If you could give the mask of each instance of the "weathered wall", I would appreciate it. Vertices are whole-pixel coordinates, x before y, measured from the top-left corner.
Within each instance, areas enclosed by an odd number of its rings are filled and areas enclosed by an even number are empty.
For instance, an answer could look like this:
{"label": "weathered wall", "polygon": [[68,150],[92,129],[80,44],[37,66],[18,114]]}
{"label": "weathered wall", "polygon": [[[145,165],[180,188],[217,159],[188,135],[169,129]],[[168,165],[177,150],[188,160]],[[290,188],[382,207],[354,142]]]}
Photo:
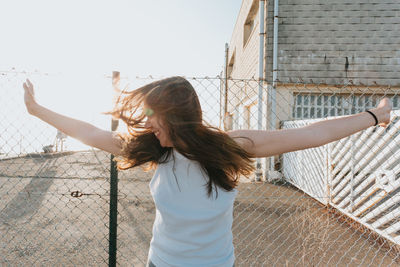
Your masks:
{"label": "weathered wall", "polygon": [[257,13],[256,23],[247,43],[245,45],[243,42],[244,28],[244,24],[253,2],[253,0],[244,0],[239,13],[237,19],[231,39],[229,46],[229,61],[235,52],[235,65],[231,75],[232,78],[245,78],[258,77],[258,67],[259,45],[259,18]]}
{"label": "weathered wall", "polygon": [[[356,84],[375,85],[400,85],[400,41],[400,0],[336,0],[332,1],[324,0],[279,0],[278,81],[285,83],[304,81],[304,83],[344,84],[350,80]],[[273,2],[268,0],[268,14],[267,23],[268,27],[267,58],[267,80],[272,81]]]}

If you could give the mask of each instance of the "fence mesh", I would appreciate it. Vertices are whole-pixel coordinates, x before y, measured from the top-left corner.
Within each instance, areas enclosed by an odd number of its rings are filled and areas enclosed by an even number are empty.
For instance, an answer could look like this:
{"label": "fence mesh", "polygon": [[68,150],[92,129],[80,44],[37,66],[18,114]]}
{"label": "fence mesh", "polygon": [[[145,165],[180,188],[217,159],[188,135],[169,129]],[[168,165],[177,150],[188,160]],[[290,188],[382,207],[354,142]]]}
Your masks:
{"label": "fence mesh", "polygon": [[[233,233],[236,259],[235,266],[268,266],[272,265],[297,266],[397,266],[400,262],[400,189],[399,122],[399,97],[397,89],[380,87],[364,87],[352,85],[331,86],[324,84],[304,84],[300,82],[281,86],[274,89],[263,83],[262,129],[279,129],[300,127],[328,117],[349,115],[375,106],[382,97],[391,97],[394,109],[391,126],[386,129],[375,127],[322,147],[299,151],[260,160],[262,177],[242,178],[234,205]],[[23,106],[22,80],[34,74],[4,73],[0,77],[0,92],[10,97],[0,99],[0,199],[0,265],[108,265],[108,256],[110,155],[99,150],[44,152],[42,148],[54,143],[57,131],[28,115]],[[145,266],[150,242],[155,209],[148,185],[153,173],[137,168],[119,172],[117,264],[121,266]],[[223,79],[219,77],[188,77],[199,96],[206,122],[225,130],[258,129],[258,100],[260,81],[253,79]],[[121,87],[132,89],[162,77],[130,78],[121,78]],[[104,77],[104,84],[111,89],[111,81]],[[36,74],[48,79],[44,74]]]}
{"label": "fence mesh", "polygon": [[23,101],[22,83],[27,77],[39,80],[57,79],[38,73],[27,73],[7,72],[0,75],[0,153],[0,266],[11,266],[104,265],[108,262],[108,243],[109,161],[109,155],[103,152],[94,150],[82,151],[69,151],[61,145],[64,137],[59,134],[56,153],[57,131],[26,112]]}

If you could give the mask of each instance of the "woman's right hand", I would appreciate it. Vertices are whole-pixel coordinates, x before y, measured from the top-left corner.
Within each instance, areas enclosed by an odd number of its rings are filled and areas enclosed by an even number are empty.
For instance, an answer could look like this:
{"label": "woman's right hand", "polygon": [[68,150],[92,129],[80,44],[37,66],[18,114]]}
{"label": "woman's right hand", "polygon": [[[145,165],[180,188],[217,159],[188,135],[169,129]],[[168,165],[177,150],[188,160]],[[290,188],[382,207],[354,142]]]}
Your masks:
{"label": "woman's right hand", "polygon": [[34,115],[34,113],[35,109],[38,105],[35,99],[34,90],[33,84],[27,78],[26,82],[23,83],[24,93],[24,99],[27,110],[29,114]]}

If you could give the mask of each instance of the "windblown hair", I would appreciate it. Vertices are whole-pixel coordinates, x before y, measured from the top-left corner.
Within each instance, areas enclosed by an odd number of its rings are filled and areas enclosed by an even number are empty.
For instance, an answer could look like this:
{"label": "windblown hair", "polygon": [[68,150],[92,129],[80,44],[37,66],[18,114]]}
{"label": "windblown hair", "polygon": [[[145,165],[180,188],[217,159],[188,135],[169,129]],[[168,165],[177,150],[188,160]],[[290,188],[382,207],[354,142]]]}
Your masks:
{"label": "windblown hair", "polygon": [[251,158],[252,156],[243,149],[229,136],[224,132],[203,122],[201,106],[197,95],[191,84],[184,77],[172,77],[154,82],[132,91],[122,91],[114,110],[108,113],[121,120],[127,124],[129,135],[119,135],[123,140],[123,158],[116,159],[118,169],[123,170],[146,164],[150,167],[166,162],[172,154],[172,147],[162,147],[159,141],[151,130],[144,127],[146,117],[144,106],[151,108],[166,128],[174,148],[187,158],[198,162],[209,177],[207,184],[208,194],[210,196],[214,188],[220,187],[226,190],[230,191],[237,186],[240,175],[249,176],[254,170],[254,162]]}

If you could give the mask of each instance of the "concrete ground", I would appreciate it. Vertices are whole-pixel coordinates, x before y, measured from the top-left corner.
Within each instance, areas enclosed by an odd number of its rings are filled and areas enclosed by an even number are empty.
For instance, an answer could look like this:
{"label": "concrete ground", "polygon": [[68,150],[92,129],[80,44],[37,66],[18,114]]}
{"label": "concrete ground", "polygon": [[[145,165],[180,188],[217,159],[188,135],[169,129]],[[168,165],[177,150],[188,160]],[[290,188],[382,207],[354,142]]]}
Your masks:
{"label": "concrete ground", "polygon": [[[87,266],[108,266],[109,184],[109,155],[99,151],[86,152],[59,154],[51,156],[31,155],[24,157],[0,161],[0,266],[53,266],[57,265],[70,266],[80,265]],[[254,183],[240,183],[238,196],[235,202],[233,232],[237,266],[400,266],[400,255],[394,251],[394,246],[377,241],[375,237],[357,230],[357,225],[351,227],[338,216],[328,212],[326,208],[293,187],[282,184]],[[119,173],[119,194],[117,259],[119,266],[145,266],[155,210],[149,191],[148,184],[152,174],[138,168]]]}

